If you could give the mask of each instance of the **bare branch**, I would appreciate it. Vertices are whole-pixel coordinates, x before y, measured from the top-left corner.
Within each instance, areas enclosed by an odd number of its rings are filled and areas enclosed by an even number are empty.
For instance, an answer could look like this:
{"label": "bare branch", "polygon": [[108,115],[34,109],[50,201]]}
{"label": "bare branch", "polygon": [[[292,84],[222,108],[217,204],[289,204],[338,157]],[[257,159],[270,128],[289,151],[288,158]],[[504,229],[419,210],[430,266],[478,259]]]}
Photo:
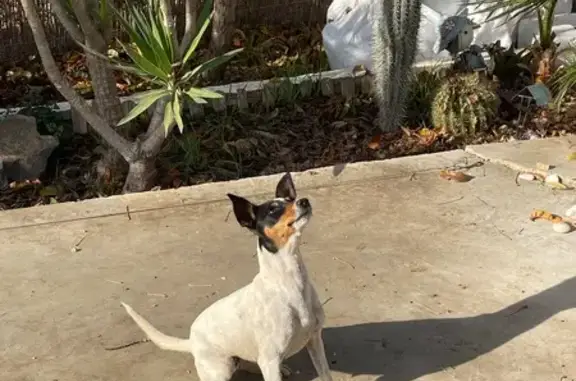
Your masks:
{"label": "bare branch", "polygon": [[121,136],[98,115],[92,112],[90,107],[86,101],[77,94],[69,84],[62,76],[51,52],[44,29],[35,7],[34,0],[21,0],[21,4],[31,29],[37,49],[47,75],[56,88],[64,97],[82,116],[94,129],[108,143],[114,148],[129,162],[133,159],[134,153],[132,149],[132,144]]}
{"label": "bare branch", "polygon": [[179,50],[181,58],[185,54],[186,50],[194,38],[197,27],[196,23],[198,6],[197,8],[197,0],[186,0],[185,7],[185,28],[183,38],[182,38]]}
{"label": "bare branch", "polygon": [[78,26],[76,20],[74,20],[64,7],[61,0],[50,0],[50,4],[53,12],[69,34],[75,40],[79,41],[84,42],[84,35],[81,30]]}
{"label": "bare branch", "polygon": [[103,35],[99,32],[96,26],[90,17],[86,7],[86,0],[73,0],[73,8],[77,19],[84,33],[86,45],[99,51],[102,52],[106,49],[106,42]]}
{"label": "bare branch", "polygon": [[233,30],[232,26],[235,25],[236,15],[239,0],[215,0],[213,5],[214,9],[214,14],[212,23],[211,38],[211,47],[214,55],[219,55],[224,52],[224,48],[231,42],[231,37]]}

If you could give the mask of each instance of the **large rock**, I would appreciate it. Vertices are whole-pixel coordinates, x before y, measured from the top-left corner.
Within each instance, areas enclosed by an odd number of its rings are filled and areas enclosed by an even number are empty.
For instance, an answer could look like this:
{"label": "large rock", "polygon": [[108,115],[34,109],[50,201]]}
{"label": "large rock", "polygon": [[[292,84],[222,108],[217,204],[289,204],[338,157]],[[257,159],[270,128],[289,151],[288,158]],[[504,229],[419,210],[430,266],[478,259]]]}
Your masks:
{"label": "large rock", "polygon": [[3,165],[0,168],[0,178],[6,178],[12,181],[19,181],[29,179],[36,179],[45,170],[48,157],[58,145],[58,139],[52,136],[42,136],[37,132],[36,125],[36,118],[22,115],[13,115],[6,118],[0,122],[0,161]]}

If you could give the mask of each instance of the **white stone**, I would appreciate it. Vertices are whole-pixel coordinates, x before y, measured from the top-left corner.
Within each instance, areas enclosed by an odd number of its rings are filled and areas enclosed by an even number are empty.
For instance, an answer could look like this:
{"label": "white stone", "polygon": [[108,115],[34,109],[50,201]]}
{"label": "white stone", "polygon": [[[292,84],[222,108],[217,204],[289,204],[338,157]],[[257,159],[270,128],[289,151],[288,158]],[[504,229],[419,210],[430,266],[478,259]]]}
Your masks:
{"label": "white stone", "polygon": [[553,229],[555,232],[564,234],[569,232],[572,230],[572,226],[569,224],[565,222],[560,222],[558,223],[554,223],[553,225]]}
{"label": "white stone", "polygon": [[535,175],[534,175],[530,173],[522,173],[518,176],[518,180],[519,179],[527,181],[534,181],[536,179]]}

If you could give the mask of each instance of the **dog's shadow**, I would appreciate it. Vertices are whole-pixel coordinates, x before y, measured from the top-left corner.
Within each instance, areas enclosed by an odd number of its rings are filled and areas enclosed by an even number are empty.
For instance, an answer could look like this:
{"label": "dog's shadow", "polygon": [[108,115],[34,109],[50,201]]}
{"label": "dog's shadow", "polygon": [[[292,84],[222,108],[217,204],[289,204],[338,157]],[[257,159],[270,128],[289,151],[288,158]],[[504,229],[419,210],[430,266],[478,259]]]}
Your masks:
{"label": "dog's shadow", "polygon": [[[383,381],[408,381],[468,362],[499,347],[525,332],[537,326],[557,313],[576,307],[576,276],[555,286],[520,301],[497,312],[470,317],[369,323],[337,327],[325,327],[323,336],[331,370],[353,375],[373,375]],[[292,368],[300,370],[300,373],[290,377],[289,381],[309,381],[317,377],[305,350],[288,361]]]}

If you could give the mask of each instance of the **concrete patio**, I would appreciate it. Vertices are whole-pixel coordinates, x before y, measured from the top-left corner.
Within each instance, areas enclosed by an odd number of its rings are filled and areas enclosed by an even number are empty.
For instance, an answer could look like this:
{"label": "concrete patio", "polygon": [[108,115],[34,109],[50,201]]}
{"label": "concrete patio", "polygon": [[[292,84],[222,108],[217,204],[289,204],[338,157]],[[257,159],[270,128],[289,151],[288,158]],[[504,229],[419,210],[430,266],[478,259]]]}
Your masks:
{"label": "concrete patio", "polygon": [[[515,184],[515,172],[499,164],[481,163],[477,156],[461,151],[313,170],[293,176],[300,194],[310,197],[316,214],[304,237],[303,254],[325,305],[328,323],[323,336],[335,380],[384,380],[543,381],[576,380],[576,233],[556,234],[548,222],[532,222],[527,218],[535,207],[561,214],[576,201],[573,191],[556,191],[534,183]],[[251,280],[257,270],[254,237],[237,225],[225,195],[229,191],[257,200],[270,196],[279,175],[196,187],[0,213],[0,369],[2,381],[72,381],[95,380],[118,381],[197,380],[191,356],[162,351],[149,342],[117,348],[143,338],[143,334],[121,308],[120,301],[125,300],[163,331],[184,337],[193,319],[206,306]],[[302,353],[289,361],[297,372],[290,380],[310,381],[317,377],[306,354]],[[467,167],[475,178],[467,183],[455,183],[439,178],[438,171],[452,166]],[[238,379],[258,380],[257,376],[238,374]]]}

